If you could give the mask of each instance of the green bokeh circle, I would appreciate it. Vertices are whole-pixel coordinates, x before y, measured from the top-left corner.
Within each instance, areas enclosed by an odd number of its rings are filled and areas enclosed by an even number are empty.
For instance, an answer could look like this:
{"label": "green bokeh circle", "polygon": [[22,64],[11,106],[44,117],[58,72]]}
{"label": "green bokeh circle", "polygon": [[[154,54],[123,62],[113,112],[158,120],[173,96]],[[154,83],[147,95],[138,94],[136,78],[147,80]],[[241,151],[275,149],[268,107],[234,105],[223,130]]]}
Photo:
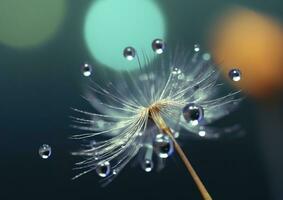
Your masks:
{"label": "green bokeh circle", "polygon": [[66,11],[66,0],[0,0],[0,43],[11,47],[18,48],[27,48],[36,46],[41,44],[45,42],[53,36],[56,32],[60,26],[64,18]]}
{"label": "green bokeh circle", "polygon": [[[123,49],[128,46],[134,47],[140,56],[144,52],[152,52],[151,47],[152,41],[157,38],[165,38],[166,30],[164,17],[159,7],[154,0],[98,0],[93,3],[87,14],[85,22],[84,32],[86,44],[90,52],[98,62],[111,68],[117,70],[130,70],[138,68],[137,59],[128,62],[123,56]],[[153,53],[148,53],[149,59],[153,59]]]}

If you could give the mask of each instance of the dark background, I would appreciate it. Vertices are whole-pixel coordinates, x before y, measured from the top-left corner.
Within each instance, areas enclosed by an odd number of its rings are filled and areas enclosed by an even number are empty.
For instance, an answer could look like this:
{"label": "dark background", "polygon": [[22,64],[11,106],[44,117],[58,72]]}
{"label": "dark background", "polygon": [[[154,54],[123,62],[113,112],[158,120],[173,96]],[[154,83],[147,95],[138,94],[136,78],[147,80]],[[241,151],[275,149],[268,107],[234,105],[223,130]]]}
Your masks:
{"label": "dark background", "polygon": [[[12,48],[0,44],[0,90],[1,94],[0,103],[1,136],[0,143],[0,199],[9,199],[126,199],[201,199],[197,189],[182,163],[177,156],[169,160],[165,169],[159,173],[145,173],[140,168],[128,166],[111,185],[105,188],[101,188],[95,173],[91,173],[75,181],[70,180],[77,172],[72,170],[75,159],[69,153],[78,145],[68,139],[74,130],[69,127],[71,122],[68,117],[71,113],[70,107],[85,104],[81,97],[84,82],[80,73],[80,64],[86,60],[90,60],[95,63],[85,46],[84,40],[82,36],[82,25],[85,13],[91,1],[70,1],[68,3],[68,11],[60,31],[47,43],[39,47],[25,50]],[[282,173],[278,167],[282,162],[282,154],[275,154],[283,150],[278,147],[282,142],[282,106],[266,107],[247,97],[236,112],[229,116],[227,120],[233,120],[242,124],[247,133],[245,137],[213,141],[183,141],[183,147],[214,199],[222,200],[283,200],[282,192],[283,188]],[[197,41],[203,42],[209,21],[219,10],[228,5],[232,1],[190,1],[180,0],[170,1],[158,1],[168,20],[170,33],[167,39],[173,42],[180,42],[189,48]],[[282,18],[282,1],[271,1],[233,1],[232,3],[253,7]],[[38,147],[46,143],[52,147],[52,156],[46,160],[41,159],[38,154]]]}

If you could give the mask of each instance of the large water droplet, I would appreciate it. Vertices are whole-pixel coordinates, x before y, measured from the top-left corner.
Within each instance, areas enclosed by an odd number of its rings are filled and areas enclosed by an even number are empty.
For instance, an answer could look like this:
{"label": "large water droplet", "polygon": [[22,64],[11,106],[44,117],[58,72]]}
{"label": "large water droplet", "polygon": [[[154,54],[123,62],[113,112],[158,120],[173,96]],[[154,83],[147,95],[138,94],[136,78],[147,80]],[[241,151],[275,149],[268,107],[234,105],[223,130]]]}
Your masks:
{"label": "large water droplet", "polygon": [[199,44],[195,44],[194,47],[194,52],[199,52],[200,50],[200,45]]}
{"label": "large water droplet", "polygon": [[151,172],[154,166],[153,162],[151,161],[153,160],[145,159],[143,163],[142,164],[142,168],[147,172]]}
{"label": "large water droplet", "polygon": [[136,50],[132,47],[126,47],[123,52],[123,56],[128,60],[130,61],[134,59],[136,55]]}
{"label": "large water droplet", "polygon": [[238,69],[233,69],[229,71],[229,76],[231,80],[236,82],[241,80],[241,71]]}
{"label": "large water droplet", "polygon": [[173,143],[171,139],[168,136],[161,133],[162,134],[157,134],[155,139],[154,146],[155,151],[160,158],[168,158],[173,153],[174,149]]}
{"label": "large water droplet", "polygon": [[51,155],[51,147],[49,145],[45,144],[43,144],[39,149],[39,151],[38,151],[41,158],[46,159],[48,159]]}
{"label": "large water droplet", "polygon": [[82,66],[81,72],[82,71],[83,76],[88,77],[92,74],[92,66],[86,63]]}
{"label": "large water droplet", "polygon": [[190,123],[194,126],[198,125],[201,120],[202,120],[204,116],[204,112],[202,107],[192,103],[188,103],[183,109],[183,116],[186,121]]}
{"label": "large water droplet", "polygon": [[165,44],[163,40],[159,39],[155,39],[152,43],[152,48],[154,52],[158,54],[162,54],[164,52],[165,48]]}
{"label": "large water droplet", "polygon": [[110,173],[110,164],[107,160],[106,162],[100,164],[96,169],[97,174],[101,177],[103,178],[108,176]]}

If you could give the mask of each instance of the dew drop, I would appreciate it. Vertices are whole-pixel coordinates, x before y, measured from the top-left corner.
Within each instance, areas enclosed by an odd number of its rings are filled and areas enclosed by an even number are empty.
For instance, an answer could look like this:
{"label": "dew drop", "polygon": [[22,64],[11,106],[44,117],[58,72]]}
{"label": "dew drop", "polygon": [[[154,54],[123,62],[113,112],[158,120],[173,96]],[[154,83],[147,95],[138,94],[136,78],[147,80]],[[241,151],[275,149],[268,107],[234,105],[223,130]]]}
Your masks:
{"label": "dew drop", "polygon": [[132,47],[126,47],[123,52],[123,56],[129,61],[131,61],[135,58],[136,54],[136,50]]}
{"label": "dew drop", "polygon": [[118,174],[118,170],[116,169],[114,169],[112,173],[113,175],[117,175]]}
{"label": "dew drop", "polygon": [[174,134],[174,138],[179,138],[180,134],[179,131],[175,131]]}
{"label": "dew drop", "polygon": [[45,144],[43,144],[39,149],[39,151],[38,151],[41,158],[44,159],[48,159],[51,155],[51,147],[49,145]]}
{"label": "dew drop", "polygon": [[199,52],[200,50],[200,45],[199,44],[195,44],[194,47],[194,52]]}
{"label": "dew drop", "polygon": [[204,112],[202,107],[192,103],[188,103],[183,109],[183,116],[186,121],[190,123],[194,126],[198,125],[201,120],[202,120],[204,116]]}
{"label": "dew drop", "polygon": [[241,71],[238,69],[233,69],[229,71],[229,76],[231,80],[237,82],[241,80]]}
{"label": "dew drop", "polygon": [[154,166],[154,165],[152,161],[153,160],[145,159],[142,165],[142,169],[143,167],[144,171],[149,172],[151,172]]}
{"label": "dew drop", "polygon": [[208,61],[211,59],[211,55],[208,53],[204,53],[202,56],[203,60]]}
{"label": "dew drop", "polygon": [[200,130],[198,134],[200,135],[198,136],[205,137],[206,133],[206,132],[202,130],[201,131]]}
{"label": "dew drop", "polygon": [[107,161],[99,165],[96,169],[97,174],[101,177],[103,178],[108,176],[110,173],[110,163]]}
{"label": "dew drop", "polygon": [[158,54],[162,54],[164,52],[165,48],[165,44],[163,40],[159,39],[155,39],[152,43],[152,48],[154,52]]}
{"label": "dew drop", "polygon": [[92,69],[91,65],[90,65],[86,63],[82,66],[81,72],[82,71],[83,76],[88,77],[92,74]]}
{"label": "dew drop", "polygon": [[160,158],[168,158],[173,153],[174,149],[173,143],[171,139],[168,136],[161,133],[162,134],[157,134],[155,139],[154,146],[155,151]]}
{"label": "dew drop", "polygon": [[181,69],[180,69],[176,67],[175,66],[172,70],[172,74],[175,75],[180,75],[182,73]]}

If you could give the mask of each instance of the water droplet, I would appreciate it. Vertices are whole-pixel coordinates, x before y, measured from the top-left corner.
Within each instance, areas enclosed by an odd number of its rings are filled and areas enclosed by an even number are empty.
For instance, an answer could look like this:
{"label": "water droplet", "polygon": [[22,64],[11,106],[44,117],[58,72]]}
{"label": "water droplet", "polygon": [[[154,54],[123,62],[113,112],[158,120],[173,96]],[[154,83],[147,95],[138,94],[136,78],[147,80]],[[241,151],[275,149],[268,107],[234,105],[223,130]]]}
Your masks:
{"label": "water droplet", "polygon": [[81,68],[83,76],[88,77],[92,74],[92,69],[91,65],[90,65],[86,63],[82,66],[82,70]]}
{"label": "water droplet", "polygon": [[96,169],[97,174],[101,177],[103,178],[108,176],[110,173],[110,163],[107,161],[99,165]]}
{"label": "water droplet", "polygon": [[45,144],[43,144],[39,149],[39,153],[40,157],[44,159],[48,159],[51,155],[51,147],[49,145]]}
{"label": "water droplet", "polygon": [[199,132],[199,136],[204,137],[206,134],[206,132],[202,130],[200,131]]}
{"label": "water droplet", "polygon": [[202,60],[209,61],[211,59],[211,55],[208,53],[204,53],[202,57],[204,59]]}
{"label": "water droplet", "polygon": [[194,126],[198,125],[201,120],[202,120],[204,116],[204,112],[202,107],[192,103],[188,104],[183,108],[183,116],[186,121],[190,123]]}
{"label": "water droplet", "polygon": [[174,67],[172,71],[172,74],[175,75],[180,75],[182,73],[181,69],[180,69],[176,67]]}
{"label": "water droplet", "polygon": [[174,138],[179,138],[180,134],[179,131],[175,131],[174,134]]}
{"label": "water droplet", "polygon": [[194,52],[199,52],[200,50],[200,45],[199,44],[195,44],[194,47]]}
{"label": "water droplet", "polygon": [[233,69],[229,71],[229,75],[230,79],[236,82],[241,80],[241,71],[238,69]]}
{"label": "water droplet", "polygon": [[112,173],[113,175],[117,175],[118,174],[118,170],[116,169],[114,169]]}
{"label": "water droplet", "polygon": [[152,43],[152,48],[154,52],[158,54],[162,54],[164,52],[165,48],[165,44],[163,40],[159,39],[155,39]]}
{"label": "water droplet", "polygon": [[134,59],[136,55],[136,50],[132,47],[126,47],[123,52],[123,56],[128,60],[130,61]]}
{"label": "water droplet", "polygon": [[147,172],[151,172],[153,168],[154,164],[153,164],[152,160],[147,159],[145,160],[144,161],[142,165],[142,168]]}
{"label": "water droplet", "polygon": [[168,158],[173,153],[174,149],[173,143],[171,139],[168,136],[161,133],[162,134],[157,134],[155,139],[154,146],[155,151],[160,158]]}

